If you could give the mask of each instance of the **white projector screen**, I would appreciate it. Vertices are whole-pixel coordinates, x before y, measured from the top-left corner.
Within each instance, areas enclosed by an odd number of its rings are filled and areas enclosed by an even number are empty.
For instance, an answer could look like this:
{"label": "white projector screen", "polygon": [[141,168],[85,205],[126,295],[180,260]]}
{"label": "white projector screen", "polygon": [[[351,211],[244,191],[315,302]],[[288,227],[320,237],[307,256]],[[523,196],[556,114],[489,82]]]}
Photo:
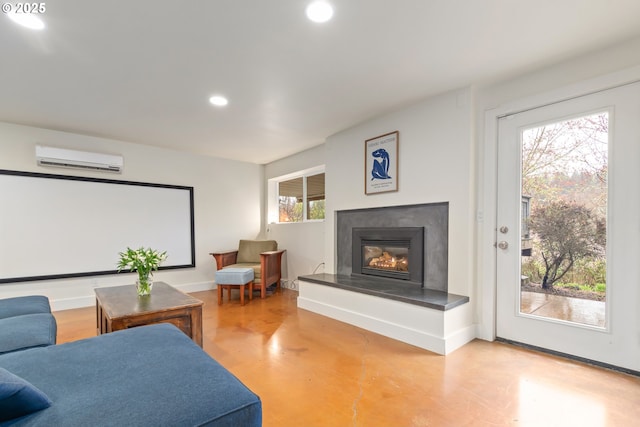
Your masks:
{"label": "white projector screen", "polygon": [[0,170],[0,283],[4,283],[111,274],[116,274],[119,253],[130,247],[134,249],[142,247],[166,251],[168,256],[159,269],[167,269],[195,267],[193,187],[167,185],[4,170]]}

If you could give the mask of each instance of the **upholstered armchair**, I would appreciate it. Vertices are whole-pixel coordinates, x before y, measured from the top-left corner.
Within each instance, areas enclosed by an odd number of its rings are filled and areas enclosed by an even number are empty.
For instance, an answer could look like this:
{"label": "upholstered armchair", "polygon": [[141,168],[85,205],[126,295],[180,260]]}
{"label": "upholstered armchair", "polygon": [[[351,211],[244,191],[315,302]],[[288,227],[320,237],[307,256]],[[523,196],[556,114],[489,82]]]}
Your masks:
{"label": "upholstered armchair", "polygon": [[240,240],[239,245],[237,250],[224,252],[210,253],[215,260],[217,265],[216,269],[219,270],[225,268],[252,268],[254,271],[254,289],[257,285],[261,292],[261,298],[265,298],[266,294],[266,288],[275,283],[278,291],[280,290],[281,272],[281,259],[285,250],[278,250],[276,240]]}

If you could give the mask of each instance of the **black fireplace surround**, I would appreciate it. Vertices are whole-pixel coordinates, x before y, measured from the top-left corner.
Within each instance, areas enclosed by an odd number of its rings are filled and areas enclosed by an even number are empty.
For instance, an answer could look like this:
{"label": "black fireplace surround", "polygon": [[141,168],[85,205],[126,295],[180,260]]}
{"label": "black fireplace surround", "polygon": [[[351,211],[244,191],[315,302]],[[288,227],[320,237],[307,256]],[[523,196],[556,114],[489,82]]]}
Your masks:
{"label": "black fireplace surround", "polygon": [[[336,211],[336,275],[342,279],[351,278],[360,282],[373,282],[377,283],[385,281],[390,285],[395,284],[402,288],[427,289],[437,291],[448,292],[448,225],[449,207],[447,202],[412,205],[406,205]],[[424,234],[422,264],[422,287],[411,284],[403,280],[386,280],[369,276],[353,276],[354,269],[358,271],[358,264],[352,261],[353,249],[352,241],[354,228],[424,228]]]}
{"label": "black fireplace surround", "polygon": [[423,287],[424,247],[424,227],[353,227],[352,232],[352,276],[359,277],[378,277]]}
{"label": "black fireplace surround", "polygon": [[[468,302],[468,297],[448,293],[448,202],[336,211],[336,256],[337,268],[335,274],[322,273],[299,277],[300,281],[317,284],[421,306],[442,311],[448,310]],[[421,286],[417,286],[408,280],[373,276],[356,272],[363,261],[353,260],[354,245],[352,241],[354,234],[353,229],[379,229],[390,228],[415,228],[423,230],[422,255],[421,262],[409,260],[409,267],[419,265],[422,269]],[[358,254],[362,246],[358,246]]]}

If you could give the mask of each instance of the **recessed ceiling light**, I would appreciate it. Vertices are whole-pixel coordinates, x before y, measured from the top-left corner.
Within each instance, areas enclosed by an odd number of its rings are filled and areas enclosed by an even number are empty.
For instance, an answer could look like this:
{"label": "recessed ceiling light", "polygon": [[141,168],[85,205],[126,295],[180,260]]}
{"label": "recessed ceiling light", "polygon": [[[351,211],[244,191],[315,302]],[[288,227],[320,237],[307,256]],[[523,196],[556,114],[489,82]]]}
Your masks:
{"label": "recessed ceiling light", "polygon": [[306,14],[309,19],[313,21],[318,23],[322,23],[326,22],[332,18],[333,14],[333,9],[331,5],[325,1],[321,0],[317,0],[309,4],[306,9]]}
{"label": "recessed ceiling light", "polygon": [[18,24],[31,29],[38,30],[42,30],[45,26],[44,22],[40,19],[38,15],[33,13],[20,13],[8,12],[7,15],[9,18]]}
{"label": "recessed ceiling light", "polygon": [[224,97],[219,95],[213,95],[215,96],[211,96],[209,100],[211,104],[215,105],[216,106],[225,106],[229,103],[228,102],[227,98]]}

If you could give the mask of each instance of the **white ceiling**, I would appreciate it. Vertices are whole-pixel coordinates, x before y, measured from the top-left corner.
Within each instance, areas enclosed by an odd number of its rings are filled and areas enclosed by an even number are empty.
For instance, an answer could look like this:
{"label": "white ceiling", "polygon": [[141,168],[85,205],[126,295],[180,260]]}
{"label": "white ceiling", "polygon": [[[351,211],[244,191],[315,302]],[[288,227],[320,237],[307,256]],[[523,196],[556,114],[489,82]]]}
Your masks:
{"label": "white ceiling", "polygon": [[[299,152],[324,142],[326,137],[366,120],[447,90],[504,79],[639,36],[640,0],[329,0],[335,8],[334,19],[326,24],[316,24],[305,19],[306,0],[225,0],[177,1],[155,0],[117,1],[59,0],[46,2],[46,30],[35,32],[20,27],[0,16],[0,121],[92,135],[262,164]],[[207,98],[218,93],[226,95],[231,103],[222,109],[211,106]]]}

